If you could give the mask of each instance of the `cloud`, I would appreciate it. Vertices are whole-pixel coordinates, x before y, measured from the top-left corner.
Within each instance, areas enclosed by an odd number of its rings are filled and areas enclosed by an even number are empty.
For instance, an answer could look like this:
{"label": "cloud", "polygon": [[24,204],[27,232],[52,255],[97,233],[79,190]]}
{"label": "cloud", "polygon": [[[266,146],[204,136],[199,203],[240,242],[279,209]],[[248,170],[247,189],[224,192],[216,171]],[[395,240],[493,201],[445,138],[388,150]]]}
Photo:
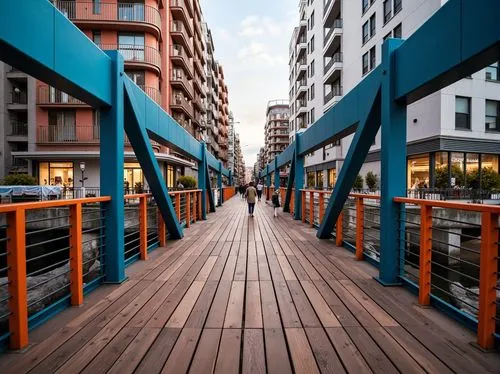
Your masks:
{"label": "cloud", "polygon": [[285,58],[279,54],[272,54],[268,51],[269,47],[262,43],[256,42],[255,41],[239,50],[238,55],[237,54],[239,60],[244,61],[250,64],[249,65],[262,63],[267,66],[273,66],[285,64],[286,62]]}
{"label": "cloud", "polygon": [[271,36],[275,36],[280,34],[284,26],[273,19],[268,17],[262,17],[254,15],[250,15],[243,19],[240,24],[241,28],[237,35],[248,37],[262,36],[264,35]]}

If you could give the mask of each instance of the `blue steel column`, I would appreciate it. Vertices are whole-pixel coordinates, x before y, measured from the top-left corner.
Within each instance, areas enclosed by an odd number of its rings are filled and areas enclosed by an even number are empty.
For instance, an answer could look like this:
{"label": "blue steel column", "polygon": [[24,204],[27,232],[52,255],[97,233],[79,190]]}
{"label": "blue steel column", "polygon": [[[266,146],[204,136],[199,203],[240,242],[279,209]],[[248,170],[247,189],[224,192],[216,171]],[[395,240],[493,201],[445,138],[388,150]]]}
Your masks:
{"label": "blue steel column", "polygon": [[380,256],[379,281],[385,285],[394,285],[399,284],[399,240],[400,216],[398,204],[394,203],[393,198],[399,196],[406,196],[406,105],[396,103],[394,93],[395,75],[394,52],[404,41],[396,39],[390,39],[383,44],[382,53],[382,65],[385,73],[382,80],[381,131],[382,138],[381,151],[381,207]]}
{"label": "blue steel column", "polygon": [[292,189],[294,183],[295,175],[295,153],[294,151],[294,155],[290,164],[290,166],[287,184],[286,190],[285,201],[283,205],[283,211],[286,212],[290,212],[290,204]]}
{"label": "blue steel column", "polygon": [[219,161],[219,167],[217,173],[217,182],[218,196],[218,200],[217,204],[218,206],[222,206],[223,202],[222,189],[222,162]]}
{"label": "blue steel column", "polygon": [[126,279],[125,272],[124,239],[124,140],[124,88],[123,84],[124,64],[122,55],[116,51],[106,51],[107,55],[112,59],[113,75],[109,83],[112,87],[112,106],[108,108],[101,108],[100,115],[101,120],[100,133],[100,182],[101,194],[105,196],[111,196],[111,201],[105,204],[105,221],[106,233],[105,237],[106,267],[106,276],[105,281],[111,283],[121,283]]}
{"label": "blue steel column", "polygon": [[280,171],[278,167],[278,159],[279,158],[275,157],[274,162],[274,188],[275,190],[279,189],[280,185]]}
{"label": "blue steel column", "polygon": [[[269,169],[269,164],[267,164],[266,167],[266,185],[268,192],[271,186],[271,177]],[[266,196],[266,201],[267,199],[267,194]]]}
{"label": "blue steel column", "polygon": [[294,163],[295,169],[294,173],[295,181],[295,186],[294,209],[294,220],[302,220],[302,194],[300,190],[304,185],[304,157],[299,154],[299,144],[301,140],[302,133],[297,133],[295,142]]}
{"label": "blue steel column", "polygon": [[198,189],[202,190],[201,197],[201,202],[202,220],[206,220],[207,213],[206,209],[207,189],[206,182],[208,177],[206,172],[207,170],[206,147],[206,144],[202,142],[200,145],[201,147],[201,159],[198,163]]}

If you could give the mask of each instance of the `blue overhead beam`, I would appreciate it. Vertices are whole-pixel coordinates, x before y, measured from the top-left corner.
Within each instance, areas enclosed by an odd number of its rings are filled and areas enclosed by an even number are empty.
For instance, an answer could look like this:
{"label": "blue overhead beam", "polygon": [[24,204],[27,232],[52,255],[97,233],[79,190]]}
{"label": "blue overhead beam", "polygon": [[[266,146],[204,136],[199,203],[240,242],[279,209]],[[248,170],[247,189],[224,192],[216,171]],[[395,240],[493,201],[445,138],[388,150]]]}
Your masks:
{"label": "blue overhead beam", "polygon": [[0,60],[18,68],[31,76],[38,77],[45,82],[95,107],[108,106],[112,104],[112,92],[110,83],[112,79],[112,60],[100,49],[67,18],[60,12],[47,0],[3,0],[1,4],[0,19]]}
{"label": "blue overhead beam", "polygon": [[394,81],[395,99],[409,104],[476,72],[481,69],[499,60],[500,54],[500,0],[450,0],[445,4],[398,48],[394,56],[396,67]]}
{"label": "blue overhead beam", "polygon": [[288,145],[286,149],[277,156],[277,166],[280,167],[284,166],[291,162],[292,162],[295,148],[293,144],[293,143],[289,145]]}

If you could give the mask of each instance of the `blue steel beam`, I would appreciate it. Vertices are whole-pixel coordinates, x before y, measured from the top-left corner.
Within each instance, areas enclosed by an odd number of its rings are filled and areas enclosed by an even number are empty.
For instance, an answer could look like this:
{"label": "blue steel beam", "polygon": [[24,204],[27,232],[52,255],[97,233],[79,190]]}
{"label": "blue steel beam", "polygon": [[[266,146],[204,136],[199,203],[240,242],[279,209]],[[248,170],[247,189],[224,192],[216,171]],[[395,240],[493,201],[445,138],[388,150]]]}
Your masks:
{"label": "blue steel beam", "polygon": [[139,115],[140,111],[139,107],[142,101],[136,97],[137,91],[133,88],[134,84],[128,79],[124,79],[125,93],[125,129],[145,176],[166,225],[168,231],[173,239],[179,239],[183,237],[183,233],[179,223],[163,177],[150,142],[144,121],[144,118]]}
{"label": "blue steel beam", "polygon": [[[207,152],[207,162],[209,167],[218,172],[219,172],[219,162],[221,162],[214,157],[211,153]],[[229,177],[229,172],[230,172],[227,168],[223,167],[222,168],[222,175],[228,177]]]}
{"label": "blue steel beam", "polygon": [[0,21],[0,60],[5,62],[95,107],[108,106],[112,104],[112,60],[101,50],[66,17],[60,12],[47,0],[5,0],[1,2]]}
{"label": "blue steel beam", "polygon": [[292,189],[294,184],[295,176],[295,162],[294,158],[296,153],[292,153],[292,160],[290,165],[290,169],[287,184],[286,194],[285,197],[285,201],[283,205],[283,211],[286,212],[290,212],[290,204]]}
{"label": "blue steel beam", "polygon": [[292,161],[295,148],[293,143],[289,145],[277,156],[277,166],[280,167],[284,166]]}
{"label": "blue steel beam", "polygon": [[434,15],[409,37],[395,53],[395,75],[393,79],[396,99],[409,104],[476,72],[500,59],[500,0],[450,0],[439,9]]}

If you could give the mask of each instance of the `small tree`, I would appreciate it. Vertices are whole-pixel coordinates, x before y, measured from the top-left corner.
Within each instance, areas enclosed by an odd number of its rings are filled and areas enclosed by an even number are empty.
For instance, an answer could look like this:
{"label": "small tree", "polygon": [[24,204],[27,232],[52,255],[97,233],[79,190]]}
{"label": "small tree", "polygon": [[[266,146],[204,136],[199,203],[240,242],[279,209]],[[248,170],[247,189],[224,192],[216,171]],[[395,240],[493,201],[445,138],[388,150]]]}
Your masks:
{"label": "small tree", "polygon": [[355,180],[352,188],[354,189],[361,190],[363,187],[363,178],[362,176],[358,174]]}
{"label": "small tree", "polygon": [[379,181],[378,178],[378,176],[371,171],[369,171],[366,175],[365,177],[365,181],[370,191],[373,191],[377,189]]}
{"label": "small tree", "polygon": [[30,175],[26,174],[10,174],[12,175],[7,175],[4,179],[2,184],[5,185],[11,185],[9,186],[15,185],[19,186],[20,185],[37,185],[38,183],[36,178]]}
{"label": "small tree", "polygon": [[177,178],[177,183],[181,183],[184,187],[186,189],[195,189],[197,186],[197,181],[194,177],[188,176],[179,176],[181,177]]}

